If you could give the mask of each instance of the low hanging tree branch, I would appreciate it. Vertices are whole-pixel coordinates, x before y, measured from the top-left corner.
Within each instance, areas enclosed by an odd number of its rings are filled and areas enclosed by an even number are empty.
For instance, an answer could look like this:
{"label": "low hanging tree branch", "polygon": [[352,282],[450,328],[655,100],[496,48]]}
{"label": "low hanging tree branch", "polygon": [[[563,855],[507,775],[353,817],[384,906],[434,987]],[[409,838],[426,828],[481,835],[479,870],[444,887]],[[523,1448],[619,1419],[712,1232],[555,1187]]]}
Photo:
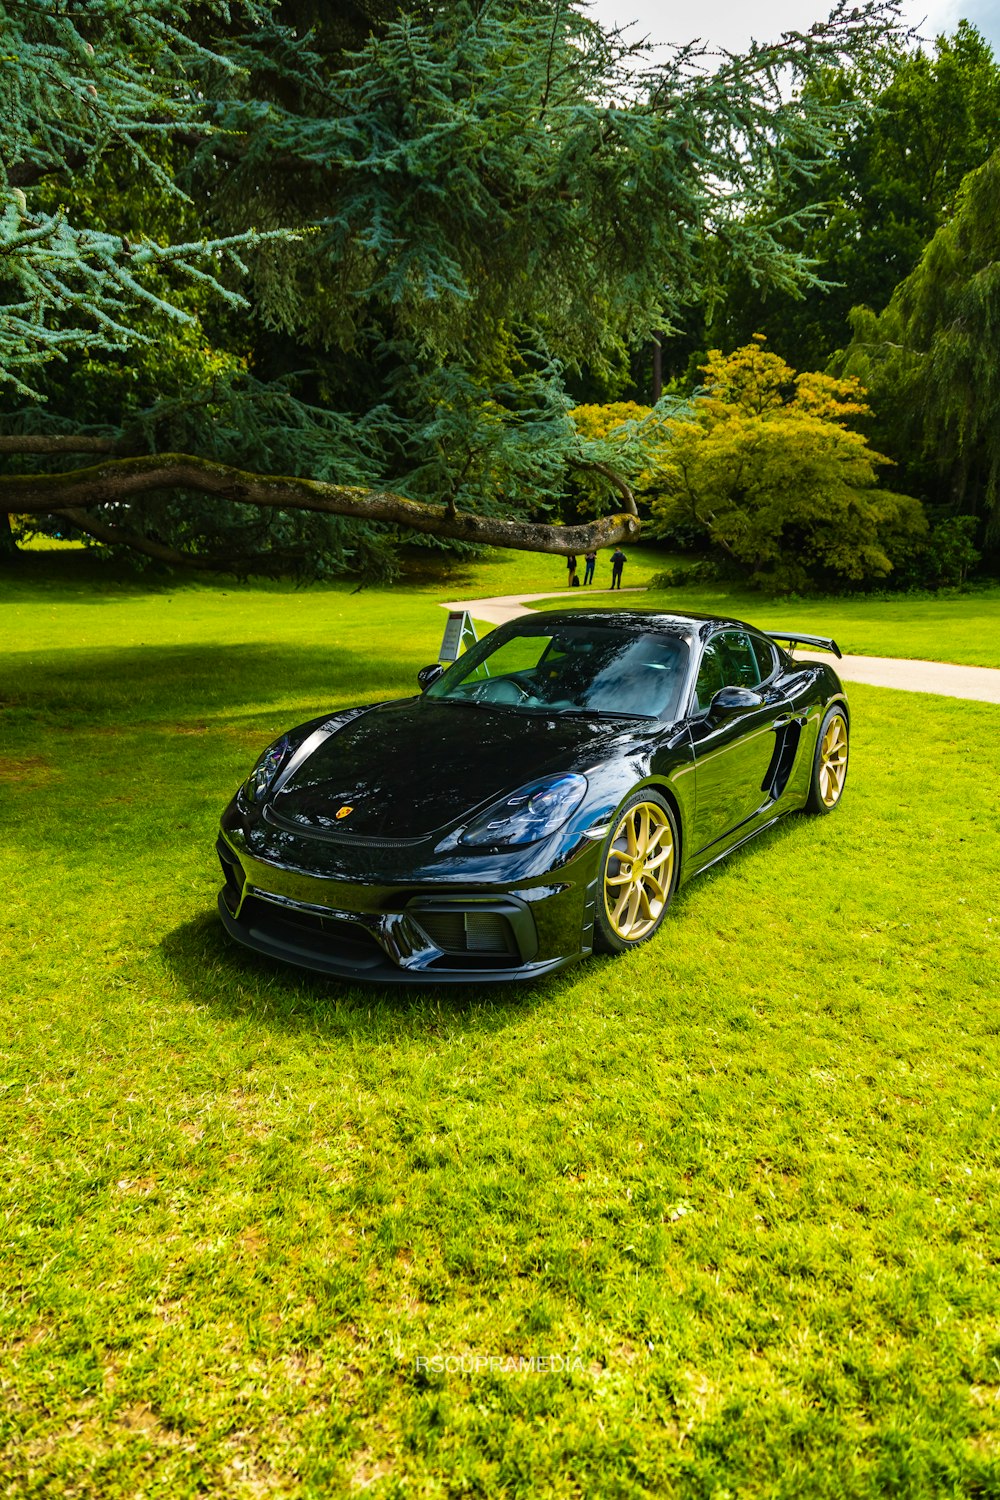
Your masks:
{"label": "low hanging tree branch", "polygon": [[[96,525],[107,528],[104,522],[84,514],[89,506],[128,501],[161,490],[188,489],[265,509],[311,511],[397,525],[427,534],[504,548],[564,555],[575,554],[637,538],[641,524],[637,517],[621,514],[570,527],[497,516],[475,515],[413,501],[391,491],[320,482],[293,476],[272,476],[250,473],[191,455],[163,454],[114,461],[65,473],[0,476],[0,512],[59,515],[97,536]],[[171,553],[165,560],[188,562],[187,554],[149,550],[157,544],[112,527],[115,543],[131,546],[155,556]]]}

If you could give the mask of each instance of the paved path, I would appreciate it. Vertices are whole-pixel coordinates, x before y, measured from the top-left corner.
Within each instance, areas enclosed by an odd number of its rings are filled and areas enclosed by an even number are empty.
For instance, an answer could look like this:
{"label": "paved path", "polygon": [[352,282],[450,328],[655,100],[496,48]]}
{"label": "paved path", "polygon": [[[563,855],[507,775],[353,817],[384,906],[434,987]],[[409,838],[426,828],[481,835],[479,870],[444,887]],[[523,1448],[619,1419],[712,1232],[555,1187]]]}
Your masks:
{"label": "paved path", "polygon": [[[846,655],[839,661],[829,655],[802,651],[795,654],[802,659],[829,660],[844,681],[859,682],[871,685],[1000,704],[1000,670],[988,668],[915,660],[853,655]],[[441,606],[448,610],[466,610],[476,618],[497,625],[529,612],[524,606],[534,601],[556,597],[549,591],[452,602]],[[614,592],[642,593],[642,588],[632,588]],[[608,594],[612,590],[588,590],[588,594]],[[573,603],[579,596],[574,590]]]}
{"label": "paved path", "polygon": [[802,651],[795,654],[802,659],[829,660],[843,680],[879,686],[1000,704],[1000,670],[972,666],[942,663],[916,659],[901,659],[870,656],[846,655],[839,661],[829,656]]}
{"label": "paved path", "polygon": [[[525,593],[445,603],[441,607],[450,611],[466,610],[476,618],[494,625],[502,624],[530,612],[525,606],[531,602],[558,597],[550,590],[543,593]],[[618,590],[588,588],[585,595],[620,593],[642,593],[646,590],[641,587],[628,587]],[[579,591],[566,589],[567,603],[574,603],[584,595],[582,587]]]}

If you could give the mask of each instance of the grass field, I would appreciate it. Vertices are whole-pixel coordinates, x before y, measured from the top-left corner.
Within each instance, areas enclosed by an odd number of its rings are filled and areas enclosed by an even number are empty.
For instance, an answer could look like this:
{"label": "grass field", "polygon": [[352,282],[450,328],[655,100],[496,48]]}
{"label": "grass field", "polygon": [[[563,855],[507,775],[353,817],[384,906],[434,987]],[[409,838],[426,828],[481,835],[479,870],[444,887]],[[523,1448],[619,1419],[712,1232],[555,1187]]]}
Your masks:
{"label": "grass field", "polygon": [[[588,607],[590,590],[567,590],[565,560],[540,554],[493,553],[478,562],[444,562],[434,553],[411,555],[402,581],[391,589],[364,589],[357,593],[349,581],[290,592],[285,585],[262,582],[221,587],[190,579],[124,574],[96,562],[73,544],[58,544],[61,556],[36,545],[22,557],[21,578],[4,579],[5,616],[15,637],[23,627],[36,631],[39,604],[51,599],[50,644],[84,638],[134,644],[164,600],[182,601],[187,623],[214,639],[239,639],[230,632],[238,610],[234,600],[248,599],[265,609],[264,597],[304,599],[306,615],[319,614],[345,625],[371,621],[372,599],[411,596],[429,601],[551,591],[553,597],[531,608]],[[626,592],[620,601],[607,591],[611,570],[606,552],[599,556],[596,582],[600,607],[664,608],[733,615],[768,628],[795,626],[815,634],[833,634],[845,652],[923,659],[1000,668],[1000,586],[951,595],[774,600],[729,585],[689,584],[658,591],[646,587],[655,574],[681,561],[652,547],[629,547],[625,586],[646,589],[642,596]],[[130,601],[126,615],[106,619],[108,603]],[[173,626],[164,618],[157,639],[172,639]],[[426,638],[437,648],[433,627]],[[127,643],[118,633],[122,627],[129,632]]]}
{"label": "grass field", "polygon": [[[7,653],[0,690],[4,1050],[0,1097],[5,1158],[0,1281],[0,1493],[15,1497],[256,1496],[863,1497],[1000,1495],[1000,1313],[998,1195],[1000,793],[995,770],[1000,708],[855,687],[852,778],[840,810],[819,822],[797,816],[680,893],[662,936],[623,960],[596,960],[531,989],[406,992],[352,989],[260,962],[229,947],[215,919],[215,821],[231,790],[275,731],[330,706],[406,693],[441,639],[435,598],[518,591],[502,565],[417,592],[127,583],[110,576],[96,597],[74,572],[30,573],[0,603]],[[534,1369],[475,1368],[488,1358],[537,1361]]]}

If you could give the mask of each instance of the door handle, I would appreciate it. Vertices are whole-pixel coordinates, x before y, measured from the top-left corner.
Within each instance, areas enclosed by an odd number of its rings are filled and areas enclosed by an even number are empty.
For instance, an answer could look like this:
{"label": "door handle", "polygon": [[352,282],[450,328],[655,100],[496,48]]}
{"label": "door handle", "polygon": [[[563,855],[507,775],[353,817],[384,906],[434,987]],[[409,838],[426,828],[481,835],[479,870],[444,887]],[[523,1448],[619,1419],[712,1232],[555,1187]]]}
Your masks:
{"label": "door handle", "polygon": [[777,729],[783,728],[795,723],[802,727],[806,722],[806,717],[790,712],[778,716],[772,723],[772,728]]}

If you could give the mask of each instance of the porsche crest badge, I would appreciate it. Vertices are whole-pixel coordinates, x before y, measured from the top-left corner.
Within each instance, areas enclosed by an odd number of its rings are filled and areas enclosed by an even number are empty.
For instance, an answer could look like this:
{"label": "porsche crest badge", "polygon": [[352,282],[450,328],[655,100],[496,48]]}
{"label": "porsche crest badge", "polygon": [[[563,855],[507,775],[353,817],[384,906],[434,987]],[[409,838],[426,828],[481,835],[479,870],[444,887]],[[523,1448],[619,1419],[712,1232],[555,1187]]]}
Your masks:
{"label": "porsche crest badge", "polygon": [[348,816],[353,811],[353,807],[350,805],[344,805],[338,809],[335,815],[336,819],[342,819]]}

